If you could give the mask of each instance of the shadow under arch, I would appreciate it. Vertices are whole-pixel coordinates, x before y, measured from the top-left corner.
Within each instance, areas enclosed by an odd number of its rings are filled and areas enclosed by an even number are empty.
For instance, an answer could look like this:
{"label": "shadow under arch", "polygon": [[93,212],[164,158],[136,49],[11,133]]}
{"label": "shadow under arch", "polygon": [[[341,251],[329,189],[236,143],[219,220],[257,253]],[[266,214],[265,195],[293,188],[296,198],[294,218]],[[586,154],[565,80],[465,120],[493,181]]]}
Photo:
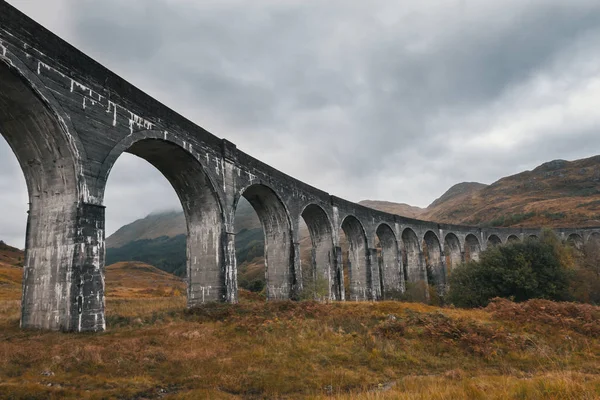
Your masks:
{"label": "shadow under arch", "polygon": [[584,241],[582,236],[576,233],[573,233],[568,236],[565,243],[577,250],[583,250],[584,245]]}
{"label": "shadow under arch", "polygon": [[421,255],[421,251],[418,238],[415,232],[411,228],[407,228],[402,232],[403,254],[403,261],[405,282],[414,282],[425,281],[426,275],[423,270]]}
{"label": "shadow under arch", "polygon": [[343,220],[341,226],[349,244],[347,274],[348,272],[348,288],[344,283],[344,274],[340,277],[341,282],[338,282],[340,288],[346,287],[345,300],[357,301],[368,300],[370,296],[369,283],[369,275],[367,269],[367,237],[362,223],[353,215],[348,215]]}
{"label": "shadow under arch", "polygon": [[292,240],[292,226],[289,213],[279,195],[270,187],[263,183],[257,183],[242,189],[236,197],[233,209],[234,216],[241,195],[249,202],[257,214],[264,232],[264,249],[266,288],[267,300],[284,300],[289,299],[296,295],[296,287],[298,282],[294,268],[294,254]]}
{"label": "shadow under arch", "polygon": [[451,273],[452,269],[460,264],[463,260],[460,242],[458,238],[455,234],[450,232],[451,233],[447,233],[444,239],[444,250],[446,261],[446,265],[449,273]]}
{"label": "shadow under arch", "polygon": [[423,240],[423,251],[425,258],[425,262],[428,284],[434,286],[439,294],[444,295],[446,283],[446,273],[443,261],[441,244],[437,236],[433,231],[430,230],[425,233]]}
{"label": "shadow under arch", "polygon": [[465,238],[465,262],[474,261],[479,261],[480,257],[481,250],[481,246],[479,240],[476,236],[472,234],[468,234]]}
{"label": "shadow under arch", "polygon": [[520,236],[514,235],[509,235],[507,239],[507,243],[517,243],[521,241],[519,237]]}
{"label": "shadow under arch", "polygon": [[502,244],[500,237],[494,234],[493,234],[489,236],[487,240],[487,247],[494,247],[498,246]]}
{"label": "shadow under arch", "polygon": [[[82,315],[93,315],[96,320],[89,330],[101,330],[104,326],[104,302],[80,298],[82,274],[99,275],[103,250],[100,244],[74,229],[81,214],[84,200],[81,187],[83,181],[80,172],[80,158],[83,152],[79,139],[52,96],[35,75],[17,61],[0,56],[0,132],[16,156],[24,176],[28,192],[29,204],[25,244],[25,257],[23,273],[23,292],[21,314],[21,327],[74,331],[82,330]],[[92,289],[102,293],[103,287],[93,287]],[[88,253],[87,244],[96,251]],[[103,215],[99,219],[102,226]]]}
{"label": "shadow under arch", "polygon": [[[311,297],[317,299],[324,299],[333,300],[335,297],[335,272],[333,268],[334,252],[333,231],[332,225],[329,217],[325,211],[321,206],[314,204],[308,204],[302,211],[300,216],[307,225],[310,236],[312,248],[311,253],[311,265],[307,266],[301,266],[304,281],[303,290],[313,293]],[[307,284],[312,286],[307,288]]]}
{"label": "shadow under arch", "polygon": [[[118,157],[114,157],[116,151],[127,152],[145,160],[155,167],[169,182],[178,196],[185,216],[187,232],[186,254],[187,305],[191,307],[213,301],[222,301],[235,299],[234,288],[230,274],[227,270],[224,249],[224,216],[218,194],[200,162],[184,148],[173,142],[160,139],[150,138],[140,135],[137,140],[132,140],[124,151],[118,149],[112,152],[110,160],[113,164],[104,166],[107,178]],[[105,196],[102,190],[101,197]]]}
{"label": "shadow under arch", "polygon": [[379,275],[381,281],[380,285],[382,289],[382,296],[384,300],[389,299],[398,298],[404,290],[404,281],[399,254],[398,243],[396,236],[393,230],[388,224],[382,223],[377,227],[376,234],[380,245],[378,261]]}

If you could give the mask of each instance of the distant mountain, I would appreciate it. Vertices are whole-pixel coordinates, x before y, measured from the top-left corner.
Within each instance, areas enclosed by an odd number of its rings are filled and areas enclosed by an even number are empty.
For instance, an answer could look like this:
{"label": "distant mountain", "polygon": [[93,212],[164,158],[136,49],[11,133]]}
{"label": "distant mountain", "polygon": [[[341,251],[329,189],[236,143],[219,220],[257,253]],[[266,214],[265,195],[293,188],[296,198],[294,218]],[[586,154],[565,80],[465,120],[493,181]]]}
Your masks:
{"label": "distant mountain", "polygon": [[[600,155],[590,158],[572,161],[556,160],[545,163],[532,170],[503,178],[489,185],[472,182],[461,183],[454,186],[428,207],[419,215],[420,219],[438,222],[487,226],[535,227],[542,226],[553,227],[596,226],[600,225]],[[375,202],[371,205],[376,209],[386,210]]]}
{"label": "distant mountain", "polygon": [[427,209],[409,205],[404,203],[395,203],[387,201],[367,200],[363,200],[358,203],[364,206],[375,209],[385,212],[404,216],[418,219]]}
{"label": "distant mountain", "polygon": [[557,160],[545,163],[531,171],[527,171],[501,179],[490,185],[472,193],[458,204],[447,205],[432,212],[426,212],[425,217],[435,219],[440,222],[449,222],[478,225],[535,227],[533,226],[563,227],[600,225],[600,156],[573,161]]}
{"label": "distant mountain", "polygon": [[[187,233],[185,218],[183,211],[169,211],[171,212],[152,213],[144,218],[135,221],[120,228],[106,239],[106,248],[116,248],[121,247],[131,242],[146,239],[156,239],[163,236],[172,237],[183,235]],[[249,202],[242,198],[239,203],[236,215],[236,228],[238,231],[260,228],[261,226],[257,216]]]}

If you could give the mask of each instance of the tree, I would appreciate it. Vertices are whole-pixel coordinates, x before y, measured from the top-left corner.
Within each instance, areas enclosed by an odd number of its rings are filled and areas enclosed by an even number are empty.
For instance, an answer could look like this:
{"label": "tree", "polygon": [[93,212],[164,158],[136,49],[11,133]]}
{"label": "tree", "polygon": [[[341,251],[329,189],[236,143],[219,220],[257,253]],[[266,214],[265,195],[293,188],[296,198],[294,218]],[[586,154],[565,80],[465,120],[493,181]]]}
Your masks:
{"label": "tree", "polygon": [[450,288],[447,300],[459,307],[473,307],[486,306],[492,298],[497,297],[511,298],[515,301],[523,301],[534,298],[542,298],[552,300],[568,300],[571,271],[561,264],[562,251],[560,242],[549,236],[538,240],[528,240],[491,248],[483,252],[479,261],[461,265],[454,269],[450,279]]}

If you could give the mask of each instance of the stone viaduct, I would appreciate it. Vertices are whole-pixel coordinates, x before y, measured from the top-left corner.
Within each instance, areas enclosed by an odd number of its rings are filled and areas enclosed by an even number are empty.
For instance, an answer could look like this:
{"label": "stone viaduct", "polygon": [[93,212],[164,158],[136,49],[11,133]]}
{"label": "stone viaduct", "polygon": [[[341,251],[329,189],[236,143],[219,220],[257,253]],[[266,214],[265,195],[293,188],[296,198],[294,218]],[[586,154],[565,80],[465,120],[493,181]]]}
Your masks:
{"label": "stone viaduct", "polygon": [[[403,291],[407,282],[434,280],[433,284],[444,286],[447,272],[458,262],[477,258],[481,250],[496,243],[523,239],[540,233],[535,229],[487,229],[422,221],[381,212],[338,198],[286,175],[237,149],[235,145],[202,129],[111,72],[6,3],[0,0],[0,132],[14,151],[24,173],[29,195],[21,327],[71,331],[101,331],[105,329],[104,270],[105,209],[102,202],[110,169],[124,151],[149,161],[169,180],[180,199],[186,217],[188,233],[187,248],[188,306],[214,301],[237,302],[234,218],[237,202],[243,195],[256,210],[265,232],[265,256],[268,299],[293,299],[301,293],[304,273],[327,281],[329,300],[378,300]],[[308,225],[313,249],[312,265],[300,265],[298,230],[301,219]],[[560,234],[580,243],[600,234],[600,229],[563,229]],[[348,268],[343,267],[339,235],[343,232],[349,241]]]}

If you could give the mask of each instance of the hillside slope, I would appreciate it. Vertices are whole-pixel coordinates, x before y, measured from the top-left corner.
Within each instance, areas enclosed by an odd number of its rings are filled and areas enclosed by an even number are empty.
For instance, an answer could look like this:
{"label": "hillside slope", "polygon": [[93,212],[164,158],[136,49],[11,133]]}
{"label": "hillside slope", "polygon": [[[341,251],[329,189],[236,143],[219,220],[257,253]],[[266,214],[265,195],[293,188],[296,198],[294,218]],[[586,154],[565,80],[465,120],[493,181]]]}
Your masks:
{"label": "hillside slope", "polygon": [[422,208],[414,206],[409,205],[405,203],[396,203],[387,201],[371,200],[363,200],[358,203],[364,206],[385,212],[399,215],[417,219],[421,218],[421,215],[427,210]]}
{"label": "hillside slope", "polygon": [[422,216],[426,219],[441,222],[477,225],[535,227],[539,226],[560,227],[581,226],[600,226],[600,156],[573,161],[557,160],[542,164],[533,170],[503,178],[492,184],[473,191],[467,195],[439,204],[432,204]]}

